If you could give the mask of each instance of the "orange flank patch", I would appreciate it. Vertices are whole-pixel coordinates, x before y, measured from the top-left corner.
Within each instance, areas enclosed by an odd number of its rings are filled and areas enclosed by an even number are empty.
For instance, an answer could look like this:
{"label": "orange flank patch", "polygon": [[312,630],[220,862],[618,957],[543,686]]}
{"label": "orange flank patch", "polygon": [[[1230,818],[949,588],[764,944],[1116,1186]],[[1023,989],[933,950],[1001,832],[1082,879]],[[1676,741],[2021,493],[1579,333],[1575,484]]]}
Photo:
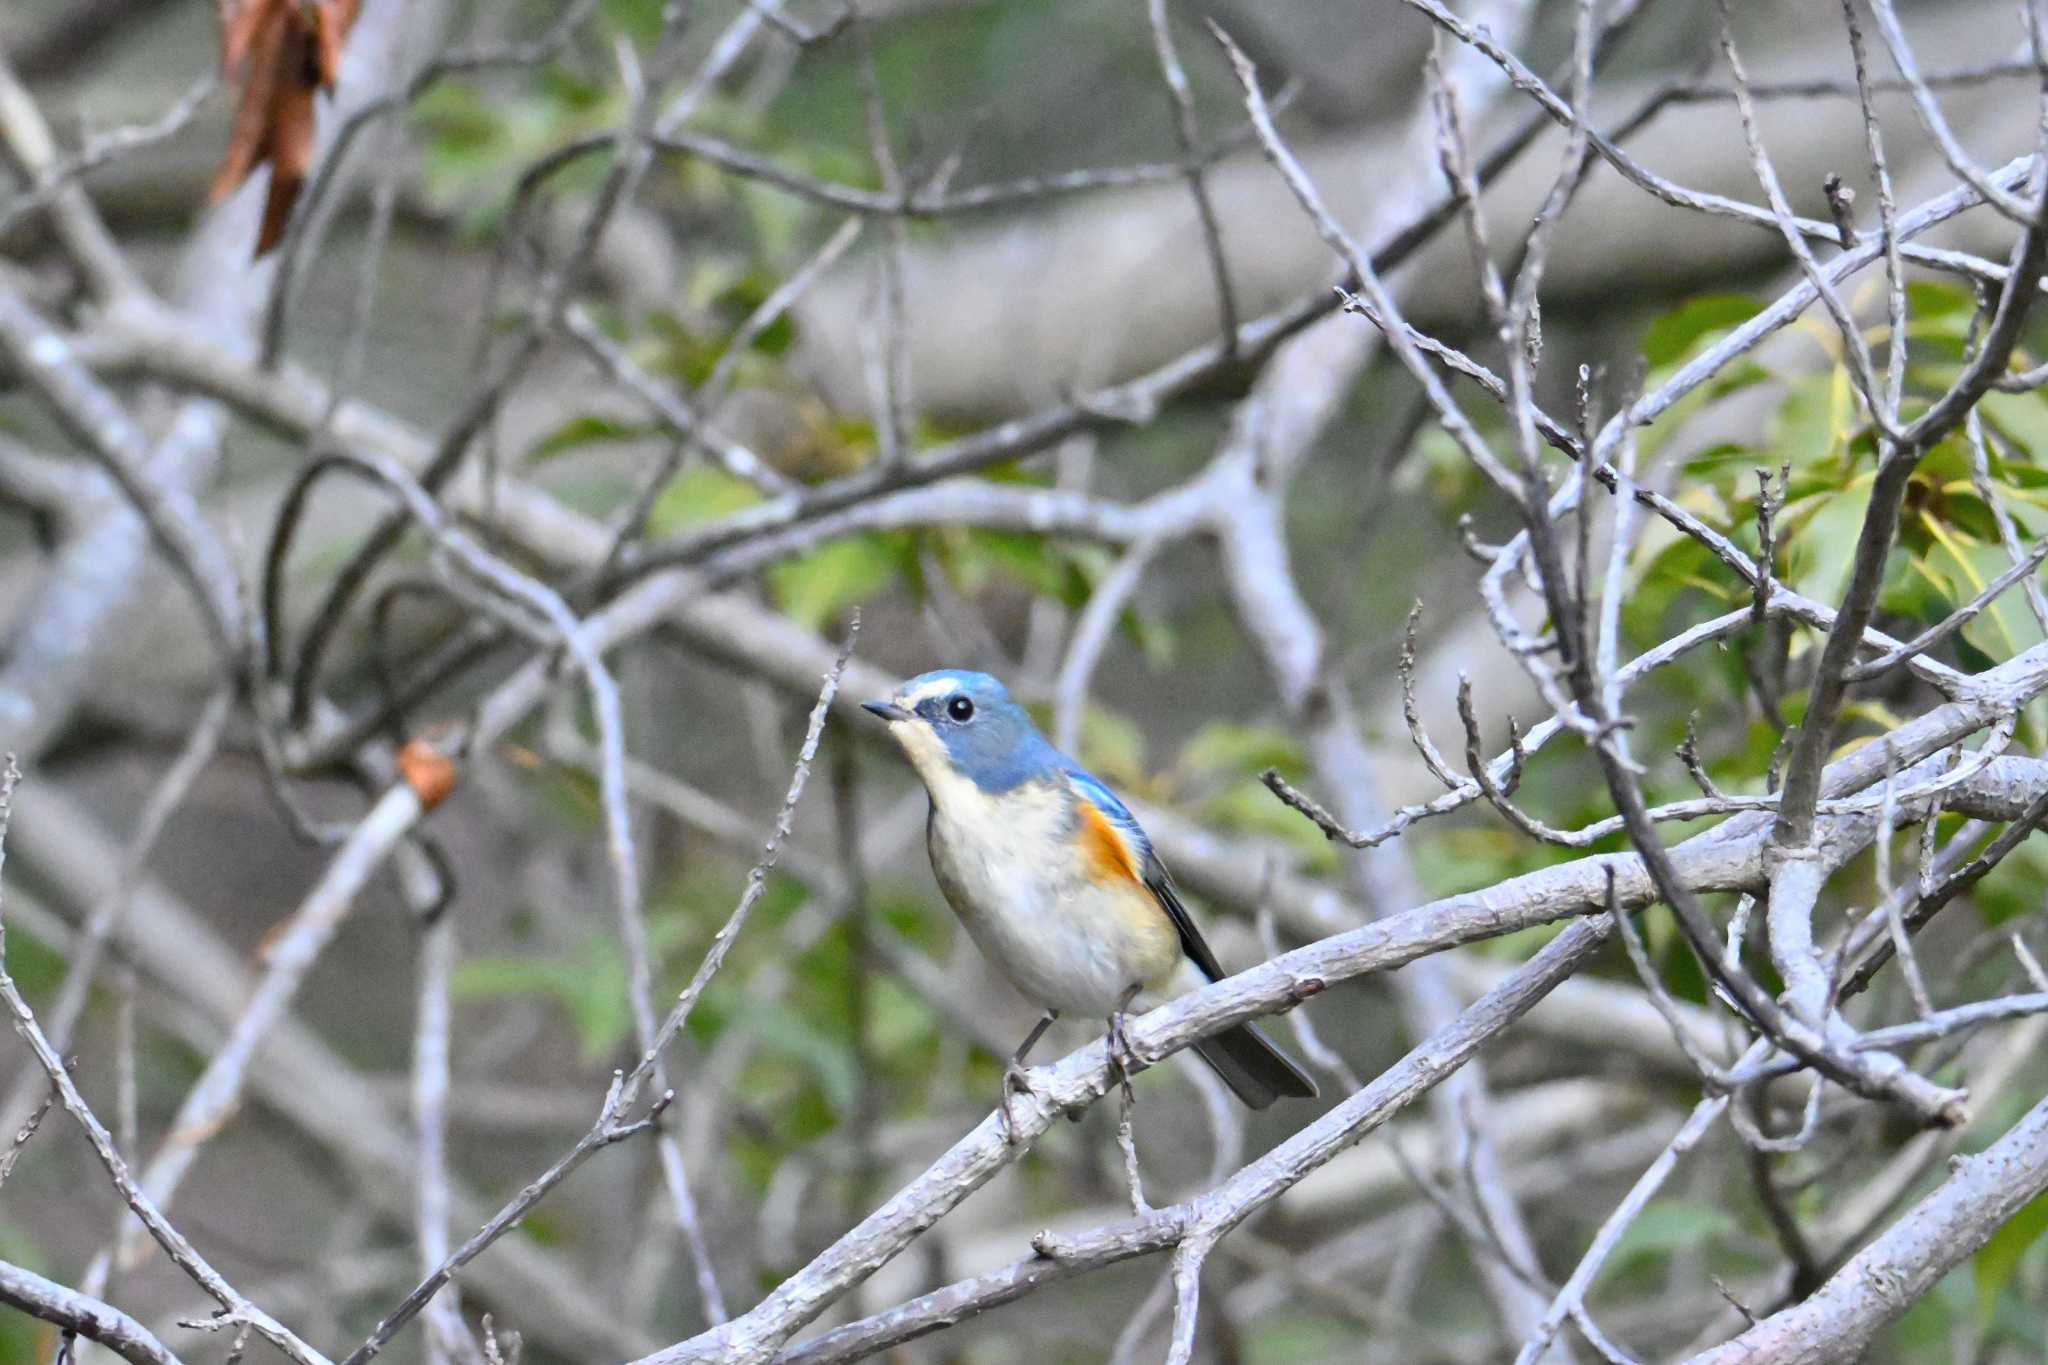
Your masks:
{"label": "orange flank patch", "polygon": [[1090,803],[1082,802],[1077,805],[1080,822],[1079,845],[1084,867],[1094,880],[1104,883],[1131,883],[1139,880],[1137,867],[1129,846],[1114,823]]}

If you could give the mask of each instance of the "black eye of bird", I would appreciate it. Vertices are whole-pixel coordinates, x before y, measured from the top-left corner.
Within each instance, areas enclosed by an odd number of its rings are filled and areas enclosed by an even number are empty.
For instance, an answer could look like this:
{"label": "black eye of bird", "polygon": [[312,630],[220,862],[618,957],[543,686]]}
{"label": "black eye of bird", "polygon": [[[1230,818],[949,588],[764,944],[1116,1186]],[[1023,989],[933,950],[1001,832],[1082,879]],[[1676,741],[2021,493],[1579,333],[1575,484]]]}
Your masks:
{"label": "black eye of bird", "polygon": [[948,715],[956,722],[965,722],[971,719],[975,710],[973,702],[965,695],[955,695],[947,706]]}

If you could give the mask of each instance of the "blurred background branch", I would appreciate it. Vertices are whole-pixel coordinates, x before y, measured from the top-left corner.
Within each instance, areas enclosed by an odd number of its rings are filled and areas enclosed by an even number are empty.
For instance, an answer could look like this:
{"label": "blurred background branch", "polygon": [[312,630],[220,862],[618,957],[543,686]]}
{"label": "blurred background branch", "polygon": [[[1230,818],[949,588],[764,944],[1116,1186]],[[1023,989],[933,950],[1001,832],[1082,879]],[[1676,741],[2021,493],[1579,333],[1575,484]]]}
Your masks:
{"label": "blurred background branch", "polygon": [[[572,5],[22,2],[0,15],[0,747],[23,766],[4,846],[8,1004],[36,1047],[0,1061],[0,1359],[243,1359],[1019,1360],[2041,1360],[2048,1259],[2040,920],[2048,636],[2043,17],[2031,2],[1858,0],[1786,11],[1654,1],[598,0]],[[986,1103],[1031,1012],[965,942],[918,864],[923,805],[856,707],[941,664],[992,670],[1136,810],[1238,975],[1131,1022],[1140,1075],[1126,1161],[1096,1031],[1063,1022],[1012,1146]],[[1170,1055],[1229,1022],[1287,1011],[1326,1099],[1237,1122]]]}

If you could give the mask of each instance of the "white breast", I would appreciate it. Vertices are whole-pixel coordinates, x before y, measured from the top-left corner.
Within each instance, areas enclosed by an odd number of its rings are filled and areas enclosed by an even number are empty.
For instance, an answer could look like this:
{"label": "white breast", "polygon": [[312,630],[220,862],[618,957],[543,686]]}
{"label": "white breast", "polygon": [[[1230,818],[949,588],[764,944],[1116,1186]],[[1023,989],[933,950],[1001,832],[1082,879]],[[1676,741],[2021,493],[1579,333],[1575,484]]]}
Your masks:
{"label": "white breast", "polygon": [[997,797],[948,771],[936,782],[926,779],[934,803],[927,836],[931,860],[943,893],[983,953],[1034,1003],[1059,1011],[1100,1018],[1112,1013],[1128,988],[1156,972],[1156,943],[1127,933],[1131,908],[1114,904],[1120,893],[1102,890],[1086,880],[1072,851],[1068,796],[1052,784],[1028,785]]}

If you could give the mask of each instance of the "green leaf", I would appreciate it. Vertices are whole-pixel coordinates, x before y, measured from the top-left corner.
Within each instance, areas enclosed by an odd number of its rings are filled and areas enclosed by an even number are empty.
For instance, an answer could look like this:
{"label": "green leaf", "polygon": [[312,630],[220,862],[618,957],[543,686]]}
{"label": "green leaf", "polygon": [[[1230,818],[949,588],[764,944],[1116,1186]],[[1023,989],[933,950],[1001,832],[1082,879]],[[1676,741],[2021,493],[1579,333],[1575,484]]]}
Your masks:
{"label": "green leaf", "polygon": [[1635,581],[1623,604],[1623,621],[1630,639],[1642,647],[1666,638],[1676,606],[1698,589],[1716,598],[1716,611],[1729,592],[1725,581],[1717,581],[1711,553],[1690,537],[1682,536],[1660,523],[1643,536],[1632,568]]}
{"label": "green leaf", "polygon": [[873,978],[869,985],[870,1029],[875,1049],[886,1056],[896,1056],[937,1036],[937,1021],[930,1005],[921,997],[904,988],[891,976],[881,975]]}
{"label": "green leaf", "polygon": [[7,968],[25,995],[35,999],[58,989],[68,971],[64,956],[33,936],[25,929],[13,928],[6,935]]}
{"label": "green leaf", "polygon": [[1084,604],[1092,585],[1080,566],[1087,553],[1032,534],[981,530],[972,530],[962,538],[949,560],[961,589],[971,594],[980,590],[992,574],[1005,575],[1035,593],[1074,609]]}
{"label": "green leaf", "polygon": [[1829,370],[1791,383],[1785,398],[1769,423],[1770,449],[1776,457],[1770,464],[1789,462],[1798,473],[1831,457],[1846,437],[1853,419],[1853,408],[1845,406],[1841,370]]}
{"label": "green leaf", "polygon": [[1113,783],[1137,786],[1147,779],[1144,735],[1130,718],[1098,704],[1083,707],[1079,729],[1078,750],[1083,763]]}
{"label": "green leaf", "polygon": [[649,435],[650,427],[593,414],[586,414],[573,417],[539,440],[528,452],[528,462],[536,464],[589,445],[638,439]]}
{"label": "green leaf", "polygon": [[705,465],[695,465],[685,470],[669,483],[656,500],[650,516],[650,531],[657,536],[671,534],[688,527],[730,515],[759,502],[762,496],[753,486],[721,470]]}
{"label": "green leaf", "polygon": [[[1438,830],[1415,844],[1415,867],[1425,890],[1433,897],[1468,893],[1560,860],[1562,850],[1533,843],[1504,825]],[[1546,784],[1531,781],[1530,790]]]}
{"label": "green leaf", "polygon": [[757,1030],[764,1047],[799,1063],[817,1083],[835,1114],[845,1115],[853,1106],[859,1076],[854,1050],[842,1039],[829,1035],[794,1010],[779,1005],[749,1011],[747,1023]]}
{"label": "green leaf", "polygon": [[801,240],[808,236],[807,230],[818,218],[817,206],[768,185],[744,180],[735,185],[737,202],[747,216],[751,240],[759,254],[769,259],[784,259],[795,253]]}
{"label": "green leaf", "polygon": [[935,912],[932,906],[921,897],[878,899],[874,908],[885,924],[909,943],[935,956],[943,956],[941,949],[947,939],[945,927],[952,917]]}
{"label": "green leaf", "polygon": [[2048,1192],[2032,1199],[2001,1226],[1972,1259],[1979,1324],[1989,1323],[2001,1293],[2018,1268],[2023,1257],[2048,1231]]}
{"label": "green leaf", "polygon": [[1220,773],[1255,776],[1270,768],[1297,778],[1305,767],[1300,745],[1293,737],[1278,729],[1218,720],[1202,727],[1184,746],[1177,762],[1181,771],[1191,773]]}
{"label": "green leaf", "polygon": [[[2006,660],[2042,641],[2042,631],[2025,602],[2023,587],[2016,583],[1962,629],[1963,638],[1995,662]],[[2003,547],[1994,543],[1967,543],[1950,534],[1942,538],[1939,558],[1952,566],[1950,608],[1962,606],[2012,565]]]}
{"label": "green leaf", "polygon": [[796,323],[792,315],[785,312],[759,331],[749,343],[752,351],[773,358],[779,358],[787,353],[797,337]]}
{"label": "green leaf", "polygon": [[662,0],[604,0],[602,7],[605,17],[627,37],[642,46],[651,45],[659,35],[662,27]]}
{"label": "green leaf", "polygon": [[1946,281],[1908,281],[1906,292],[1909,312],[1915,321],[1937,318],[1953,320],[1959,326],[1966,326],[1974,305],[1970,291],[1958,288]]}
{"label": "green leaf", "polygon": [[1137,646],[1147,664],[1155,669],[1167,667],[1173,661],[1177,638],[1172,625],[1165,619],[1140,612],[1135,606],[1129,606],[1120,613],[1119,630]]}
{"label": "green leaf", "polygon": [[2011,853],[1973,885],[1969,894],[1985,924],[1994,927],[2040,908],[2042,886],[2048,882],[2048,850],[2039,839],[2028,839],[2019,844]]}
{"label": "green leaf", "polygon": [[1246,778],[1223,788],[1202,802],[1201,817],[1227,831],[1276,837],[1299,856],[1306,871],[1324,874],[1334,872],[1339,865],[1336,848],[1311,821],[1285,806],[1256,778]]}
{"label": "green leaf", "polygon": [[593,935],[573,954],[559,959],[477,958],[460,964],[451,978],[451,993],[458,1001],[510,996],[542,996],[552,998],[567,1014],[586,1060],[595,1061],[618,1046],[627,1035],[632,1025],[624,960],[614,939],[607,935]]}
{"label": "green leaf", "polygon": [[2048,1336],[2038,1304],[2028,1302],[2029,1296],[2023,1293],[2005,1293],[1997,1299],[1990,1322],[1984,1327],[1981,1339],[1986,1347],[2006,1342],[2018,1348],[2018,1355],[1995,1351],[1982,1354],[1979,1359],[2013,1359],[2029,1361],[2048,1360]]}
{"label": "green leaf", "polygon": [[1870,1353],[1866,1359],[1891,1359],[1934,1362],[1950,1358],[1955,1344],[1955,1325],[1969,1314],[1966,1285],[1961,1296],[1966,1301],[1960,1302],[1956,1285],[1966,1277],[1959,1274],[1943,1276],[1932,1292],[1921,1296],[1898,1321],[1892,1330],[1890,1344],[1901,1354],[1888,1358],[1877,1352]]}
{"label": "green leaf", "polygon": [[[409,111],[421,130],[428,201],[459,217],[465,234],[475,234],[496,222],[506,209],[526,168],[537,156],[564,146],[583,132],[613,124],[624,109],[622,92],[588,85],[568,73],[543,71],[524,89],[486,95],[479,87],[456,81],[437,82]],[[545,184],[551,194],[578,194],[595,189],[605,171],[605,157],[586,154],[556,171]]]}
{"label": "green leaf", "polygon": [[556,64],[540,68],[537,74],[537,82],[541,92],[566,112],[583,113],[598,110],[605,104],[606,88]]}
{"label": "green leaf", "polygon": [[882,590],[895,578],[901,561],[899,537],[881,533],[872,533],[827,543],[809,554],[770,569],[768,581],[781,609],[793,619],[814,630],[823,628],[847,607]]}
{"label": "green leaf", "polygon": [[1638,1258],[1667,1256],[1674,1252],[1732,1236],[1739,1230],[1735,1219],[1727,1210],[1718,1206],[1679,1200],[1666,1200],[1652,1203],[1623,1234],[1610,1257],[1610,1262],[1616,1267]]}
{"label": "green leaf", "polygon": [[1695,299],[1654,321],[1645,334],[1641,348],[1644,359],[1652,369],[1661,368],[1683,358],[1699,343],[1711,336],[1717,336],[1754,316],[1762,306],[1756,297],[1740,294],[1718,294]]}
{"label": "green leaf", "polygon": [[1857,539],[1870,501],[1870,485],[1866,479],[1849,489],[1806,499],[1788,511],[1799,526],[1785,552],[1786,577],[1804,594],[1823,602],[1839,602],[1852,570]]}
{"label": "green leaf", "polygon": [[459,81],[442,81],[434,84],[412,104],[411,113],[432,132],[434,149],[440,154],[454,156],[478,153],[491,147],[504,134],[504,120],[494,105],[474,86]]}
{"label": "green leaf", "polygon": [[1355,1359],[1360,1346],[1359,1330],[1354,1324],[1295,1306],[1261,1316],[1243,1341],[1246,1365],[1294,1365],[1302,1361]]}
{"label": "green leaf", "polygon": [[1993,391],[1980,400],[1979,409],[1988,423],[2005,436],[2037,455],[2048,454],[2048,398],[2039,392],[2012,394]]}

